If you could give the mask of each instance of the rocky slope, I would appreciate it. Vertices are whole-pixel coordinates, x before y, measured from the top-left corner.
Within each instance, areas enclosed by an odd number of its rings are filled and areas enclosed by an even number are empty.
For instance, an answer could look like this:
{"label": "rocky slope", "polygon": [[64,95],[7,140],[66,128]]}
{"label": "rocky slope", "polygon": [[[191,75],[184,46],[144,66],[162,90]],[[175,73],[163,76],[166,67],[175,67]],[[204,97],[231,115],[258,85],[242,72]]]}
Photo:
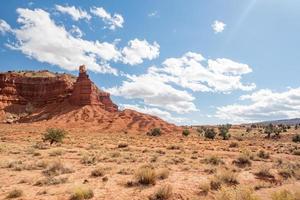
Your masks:
{"label": "rocky slope", "polygon": [[91,126],[95,127],[99,130],[105,131],[144,132],[156,127],[160,127],[165,132],[170,132],[178,130],[177,126],[168,123],[157,117],[137,112],[133,110],[127,110],[119,111],[117,105],[112,102],[110,98],[110,94],[97,88],[95,84],[89,79],[84,66],[80,66],[78,78],[67,74],[62,74],[52,73],[48,71],[28,72],[9,72],[0,74],[0,120],[5,123],[41,123],[48,126],[61,125],[76,127],[77,126]]}

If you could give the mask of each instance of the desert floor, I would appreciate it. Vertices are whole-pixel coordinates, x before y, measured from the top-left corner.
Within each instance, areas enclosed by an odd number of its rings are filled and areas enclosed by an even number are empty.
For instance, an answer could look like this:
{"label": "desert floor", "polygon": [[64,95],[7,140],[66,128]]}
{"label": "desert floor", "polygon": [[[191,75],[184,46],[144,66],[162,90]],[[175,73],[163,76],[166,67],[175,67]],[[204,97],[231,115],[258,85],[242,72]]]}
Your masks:
{"label": "desert floor", "polygon": [[[206,140],[195,131],[186,137],[176,133],[154,137],[150,137],[145,134],[121,133],[105,133],[98,131],[96,127],[70,128],[64,128],[69,132],[62,144],[50,145],[42,141],[42,133],[45,132],[47,126],[43,124],[0,124],[0,199],[6,199],[12,191],[16,190],[22,193],[18,199],[56,199],[70,199],[75,190],[91,189],[94,195],[93,199],[119,200],[134,199],[160,199],[155,195],[162,187],[170,193],[169,199],[187,199],[191,200],[214,199],[224,190],[231,190],[235,191],[244,189],[264,200],[271,199],[271,194],[285,189],[296,194],[300,189],[300,144],[292,142],[292,135],[298,131],[293,128],[282,134],[280,139],[266,139],[255,130],[246,135],[245,128],[232,128],[230,132],[232,136],[229,140],[224,141],[219,138],[212,141]],[[148,170],[154,180],[149,185],[139,183],[137,173],[141,172],[141,168]]]}

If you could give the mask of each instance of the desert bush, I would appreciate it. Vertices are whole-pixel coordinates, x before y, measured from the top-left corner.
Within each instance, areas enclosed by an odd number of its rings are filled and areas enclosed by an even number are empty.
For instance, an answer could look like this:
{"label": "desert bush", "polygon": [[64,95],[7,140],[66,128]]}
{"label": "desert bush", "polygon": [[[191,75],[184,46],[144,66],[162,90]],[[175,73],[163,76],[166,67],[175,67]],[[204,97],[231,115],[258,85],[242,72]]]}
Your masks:
{"label": "desert bush", "polygon": [[260,199],[252,193],[254,193],[252,189],[248,187],[244,187],[240,186],[241,187],[231,188],[227,188],[223,187],[217,192],[215,200],[258,200]]}
{"label": "desert bush", "polygon": [[298,200],[300,199],[300,195],[299,197],[298,194],[294,194],[287,190],[283,190],[276,192],[272,193],[271,197],[272,199],[273,200]]}
{"label": "desert bush", "polygon": [[97,168],[91,171],[91,176],[94,177],[99,177],[104,176],[105,172],[105,169],[100,167]]}
{"label": "desert bush", "polygon": [[172,187],[169,185],[165,185],[158,188],[158,189],[154,194],[149,197],[150,200],[165,200],[170,199],[170,198],[172,195]]}
{"label": "desert bush", "polygon": [[187,129],[184,129],[182,132],[183,137],[184,136],[188,136],[190,133],[191,132]]}
{"label": "desert bush", "polygon": [[56,161],[55,161],[49,164],[45,170],[43,172],[44,175],[47,176],[54,176],[62,174],[71,173],[74,171],[72,169],[66,166],[59,160],[58,160]]}
{"label": "desert bush", "polygon": [[137,170],[135,174],[135,178],[137,179],[138,183],[142,184],[143,185],[150,185],[150,184],[154,185],[156,181],[156,173],[152,166],[147,165],[143,165],[145,166],[142,166]]}
{"label": "desert bush", "polygon": [[225,124],[227,125],[221,125],[218,127],[219,133],[219,134],[223,139],[224,140],[228,140],[230,137],[229,130],[231,127],[231,125],[229,124]]}
{"label": "desert bush", "polygon": [[151,129],[148,133],[147,131],[147,135],[152,136],[160,136],[161,134],[161,129],[159,128],[155,128]]}
{"label": "desert bush", "polygon": [[270,154],[267,152],[261,149],[260,151],[259,149],[259,152],[257,154],[258,157],[264,159],[269,159],[270,158]]}
{"label": "desert bush", "polygon": [[217,134],[213,128],[206,128],[204,131],[204,137],[210,139],[214,139],[216,135]]}
{"label": "desert bush", "polygon": [[72,193],[70,197],[70,200],[79,200],[90,199],[94,197],[94,195],[93,191],[89,188],[83,186],[79,186],[75,188]]}
{"label": "desert bush", "polygon": [[292,140],[293,142],[298,143],[299,142],[300,144],[300,134],[297,134],[293,136]]}
{"label": "desert bush", "polygon": [[222,164],[224,163],[222,159],[215,155],[211,155],[211,156],[204,158],[203,162],[207,164],[216,165]]}
{"label": "desert bush", "polygon": [[277,139],[280,135],[279,135],[283,130],[283,128],[282,127],[278,127],[270,123],[271,124],[266,125],[264,128],[264,133],[267,134],[267,138],[270,138],[272,133],[274,133],[274,135]]}
{"label": "desert bush", "polygon": [[52,128],[50,128],[45,131],[47,132],[43,134],[43,139],[44,143],[46,141],[50,142],[50,146],[51,145],[54,143],[61,143],[65,137],[66,133],[66,131],[62,129]]}
{"label": "desert bush", "polygon": [[236,185],[238,184],[237,175],[235,172],[228,170],[223,170],[219,172],[211,179],[210,184],[211,189],[216,190],[220,189],[223,184],[224,186],[224,184],[228,186]]}
{"label": "desert bush", "polygon": [[254,172],[254,176],[255,174],[258,178],[263,179],[274,179],[274,175],[269,171],[271,170],[267,167],[262,167],[264,166],[260,167],[261,168],[257,170],[259,171]]}
{"label": "desert bush", "polygon": [[165,168],[158,170],[157,173],[157,178],[161,179],[165,179],[169,177],[170,171],[169,173],[169,169]]}
{"label": "desert bush", "polygon": [[17,198],[22,196],[23,195],[23,191],[19,189],[13,189],[13,190],[9,192],[6,198]]}
{"label": "desert bush", "polygon": [[233,161],[233,165],[234,164],[238,166],[241,167],[251,166],[251,164],[252,164],[250,155],[245,152],[241,154],[240,154],[237,159]]}

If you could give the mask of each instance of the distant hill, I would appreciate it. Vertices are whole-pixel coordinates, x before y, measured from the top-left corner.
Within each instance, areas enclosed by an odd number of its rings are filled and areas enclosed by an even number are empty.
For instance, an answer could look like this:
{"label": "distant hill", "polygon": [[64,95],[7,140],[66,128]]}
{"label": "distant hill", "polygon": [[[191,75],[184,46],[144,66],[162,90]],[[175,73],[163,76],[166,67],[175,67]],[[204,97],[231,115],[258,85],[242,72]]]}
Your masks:
{"label": "distant hill", "polygon": [[278,125],[278,124],[291,125],[300,124],[300,118],[295,118],[293,119],[287,119],[279,120],[267,121],[255,123],[253,124],[270,124],[270,123]]}

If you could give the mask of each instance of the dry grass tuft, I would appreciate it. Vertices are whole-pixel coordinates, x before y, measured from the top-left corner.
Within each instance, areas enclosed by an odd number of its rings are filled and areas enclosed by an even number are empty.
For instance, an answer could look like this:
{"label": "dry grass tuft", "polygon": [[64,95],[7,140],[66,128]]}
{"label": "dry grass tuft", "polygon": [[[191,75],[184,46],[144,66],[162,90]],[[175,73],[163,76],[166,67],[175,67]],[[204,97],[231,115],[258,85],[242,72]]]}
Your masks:
{"label": "dry grass tuft", "polygon": [[243,187],[227,188],[223,187],[217,192],[215,200],[258,200],[260,199],[253,194],[253,190],[247,187]]}
{"label": "dry grass tuft", "polygon": [[151,200],[165,200],[170,199],[170,198],[172,195],[172,187],[169,185],[165,185],[161,187],[156,191],[155,192],[155,193],[148,198]]}
{"label": "dry grass tuft", "polygon": [[137,170],[135,174],[135,178],[137,179],[138,183],[142,184],[143,185],[150,185],[150,184],[154,185],[156,181],[156,175],[155,171],[152,166],[147,165],[143,165],[145,166],[142,166]]}
{"label": "dry grass tuft", "polygon": [[6,198],[17,198],[22,196],[23,195],[23,191],[19,189],[13,189],[13,190],[9,192]]}
{"label": "dry grass tuft", "polygon": [[80,186],[76,187],[73,191],[71,195],[70,200],[79,200],[90,199],[94,197],[94,195],[93,191],[89,188],[83,186]]}

